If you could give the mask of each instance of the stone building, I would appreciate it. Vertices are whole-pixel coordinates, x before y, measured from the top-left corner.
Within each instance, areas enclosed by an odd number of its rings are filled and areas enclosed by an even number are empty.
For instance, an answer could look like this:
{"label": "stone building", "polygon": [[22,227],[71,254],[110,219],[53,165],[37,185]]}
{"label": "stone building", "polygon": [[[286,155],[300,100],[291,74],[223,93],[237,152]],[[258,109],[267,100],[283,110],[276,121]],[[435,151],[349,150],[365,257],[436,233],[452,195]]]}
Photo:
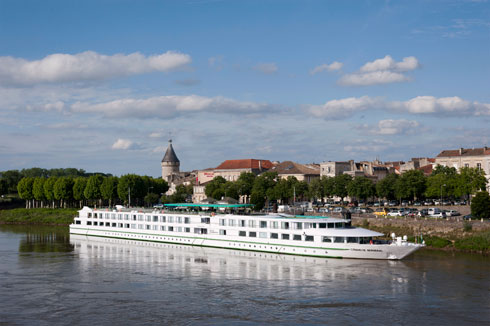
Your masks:
{"label": "stone building", "polygon": [[297,163],[290,161],[284,161],[274,166],[271,171],[277,172],[279,177],[283,179],[286,179],[291,176],[296,178],[299,181],[305,181],[309,183],[314,179],[320,178],[320,166],[317,164],[308,164],[306,165]]}

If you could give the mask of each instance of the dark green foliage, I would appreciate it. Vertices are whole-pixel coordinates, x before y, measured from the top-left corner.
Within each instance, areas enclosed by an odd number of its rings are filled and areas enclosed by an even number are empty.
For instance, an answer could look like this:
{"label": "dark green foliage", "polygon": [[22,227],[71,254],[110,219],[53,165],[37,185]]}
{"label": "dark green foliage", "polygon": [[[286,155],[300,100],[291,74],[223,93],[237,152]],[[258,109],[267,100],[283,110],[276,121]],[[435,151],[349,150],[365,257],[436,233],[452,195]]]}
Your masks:
{"label": "dark green foliage", "polygon": [[358,199],[366,200],[366,199],[374,196],[375,192],[375,187],[372,181],[365,177],[355,177],[347,186],[349,196]]}
{"label": "dark green foliage", "polygon": [[33,186],[33,193],[34,199],[36,199],[38,201],[44,201],[46,198],[44,192],[44,184],[46,180],[46,178],[42,177],[39,177],[35,178]]}
{"label": "dark green foliage", "polygon": [[107,200],[112,201],[117,198],[118,198],[117,192],[118,178],[116,177],[108,177],[104,178],[100,187],[101,195],[103,199]]}
{"label": "dark green foliage", "polygon": [[352,182],[352,177],[346,174],[342,174],[334,177],[333,195],[337,196],[342,198],[342,199],[348,195],[348,191],[347,188],[350,182]]}
{"label": "dark green foliage", "polygon": [[471,202],[471,214],[477,218],[479,219],[482,218],[490,218],[490,198],[489,193],[485,191],[482,191],[477,193]]}
{"label": "dark green foliage", "polygon": [[417,199],[422,197],[426,189],[426,178],[422,172],[418,170],[409,170],[401,175],[397,180],[395,187],[395,192],[396,198],[407,199]]}
{"label": "dark green foliage", "polygon": [[213,198],[218,200],[225,196],[225,192],[224,187],[227,181],[222,177],[221,176],[217,176],[207,184],[205,189],[205,193],[208,198]]}
{"label": "dark green foliage", "polygon": [[1,179],[0,180],[0,195],[3,195],[8,194],[8,185],[7,180]]}
{"label": "dark green foliage", "polygon": [[144,197],[148,194],[148,189],[145,184],[141,176],[133,174],[126,174],[128,175],[121,176],[118,183],[117,190],[119,199],[127,204],[131,196],[131,205],[140,204],[144,203]]}
{"label": "dark green foliage", "polygon": [[34,178],[30,177],[25,177],[20,180],[17,186],[18,193],[21,198],[26,200],[30,200],[34,198],[33,193],[33,188]]}
{"label": "dark green foliage", "polygon": [[463,224],[463,230],[466,232],[468,232],[472,231],[472,226],[471,222],[468,221],[464,221]]}
{"label": "dark green foliage", "polygon": [[432,237],[428,237],[424,238],[426,245],[429,246],[436,248],[443,248],[448,246],[452,244],[453,243],[449,240],[434,236]]}
{"label": "dark green foliage", "polygon": [[0,173],[0,175],[1,179],[6,181],[8,190],[7,189],[8,193],[16,193],[17,191],[17,185],[22,178],[23,177],[19,171],[15,170],[7,170],[9,171],[4,171]]}
{"label": "dark green foliage", "polygon": [[85,189],[87,184],[87,178],[83,177],[79,177],[74,180],[73,193],[73,195],[74,199],[78,201],[82,201],[85,199],[84,192]]}
{"label": "dark green foliage", "polygon": [[388,200],[392,200],[396,199],[396,195],[395,186],[399,177],[397,174],[393,173],[386,176],[386,177],[376,183],[376,192],[378,197],[381,198],[385,198]]}
{"label": "dark green foliage", "polygon": [[53,201],[55,200],[54,189],[55,184],[57,180],[57,177],[49,177],[44,183],[44,192],[45,198],[49,201]]}
{"label": "dark green foliage", "polygon": [[250,172],[244,172],[242,173],[241,173],[237,181],[240,196],[241,195],[251,195],[252,190],[254,183],[256,177],[254,173]]}
{"label": "dark green foliage", "polygon": [[487,231],[480,233],[461,239],[456,240],[454,244],[455,248],[461,250],[486,253],[490,252],[490,231]]}
{"label": "dark green foliage", "polygon": [[94,175],[90,177],[89,177],[87,181],[87,184],[84,191],[84,196],[86,199],[93,200],[101,199],[102,197],[101,189],[100,188],[104,179],[101,175]]}

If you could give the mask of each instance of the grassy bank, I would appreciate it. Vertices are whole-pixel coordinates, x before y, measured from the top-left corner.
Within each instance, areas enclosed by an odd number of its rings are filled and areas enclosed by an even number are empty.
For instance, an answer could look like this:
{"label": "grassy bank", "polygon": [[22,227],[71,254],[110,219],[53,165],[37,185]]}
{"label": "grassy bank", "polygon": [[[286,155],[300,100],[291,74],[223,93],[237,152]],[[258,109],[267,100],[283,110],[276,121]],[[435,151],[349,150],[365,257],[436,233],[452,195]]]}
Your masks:
{"label": "grassy bank", "polygon": [[56,225],[68,225],[73,222],[73,218],[77,215],[77,209],[61,209],[39,208],[33,209],[18,208],[14,209],[0,210],[0,223],[19,224],[33,224]]}
{"label": "grassy bank", "polygon": [[[490,255],[490,230],[480,231],[473,231],[467,224],[463,224],[460,230],[444,234],[438,234],[432,235],[422,234],[424,240],[428,249],[452,250],[456,251],[480,253]],[[403,227],[390,225],[378,226],[371,225],[366,219],[360,224],[356,226],[367,228],[384,234],[389,238],[390,233],[394,233],[399,236],[403,235],[407,235],[409,241],[414,242],[418,239],[420,239],[420,233],[415,234],[414,230],[410,227]]]}

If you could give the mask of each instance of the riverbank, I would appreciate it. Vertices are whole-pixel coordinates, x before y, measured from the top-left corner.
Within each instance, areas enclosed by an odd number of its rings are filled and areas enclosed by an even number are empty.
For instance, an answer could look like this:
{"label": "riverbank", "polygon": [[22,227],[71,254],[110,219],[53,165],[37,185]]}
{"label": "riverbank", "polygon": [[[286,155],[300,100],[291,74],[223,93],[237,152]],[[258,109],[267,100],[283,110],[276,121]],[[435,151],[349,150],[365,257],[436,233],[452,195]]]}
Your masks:
{"label": "riverbank", "polygon": [[72,223],[74,218],[77,214],[77,208],[67,209],[62,209],[40,208],[33,209],[18,208],[14,209],[8,209],[0,210],[0,224],[27,224],[50,225],[56,225],[67,226]]}
{"label": "riverbank", "polygon": [[481,253],[481,254],[490,255],[490,221],[486,220],[482,221],[478,220],[468,221],[460,220],[452,220],[428,218],[385,218],[363,217],[352,217],[353,225],[370,229],[385,234],[388,238],[391,233],[395,233],[398,236],[408,235],[409,241],[417,241],[424,240],[428,249]]}

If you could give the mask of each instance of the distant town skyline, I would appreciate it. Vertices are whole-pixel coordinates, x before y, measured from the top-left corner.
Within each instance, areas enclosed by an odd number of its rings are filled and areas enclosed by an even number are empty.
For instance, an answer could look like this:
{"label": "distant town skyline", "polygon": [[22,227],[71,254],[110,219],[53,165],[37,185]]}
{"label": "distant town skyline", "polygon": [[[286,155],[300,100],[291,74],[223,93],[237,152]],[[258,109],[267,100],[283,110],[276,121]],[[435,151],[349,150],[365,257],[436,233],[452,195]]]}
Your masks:
{"label": "distant town skyline", "polygon": [[305,163],[352,160],[408,161],[413,157],[433,157],[445,149],[481,147],[490,145],[490,2],[443,0],[402,2],[380,1],[125,1],[44,2],[19,0],[0,3],[0,170],[40,167],[46,168],[69,167],[116,174],[136,173],[159,176],[170,132],[183,171],[215,167],[224,160],[251,158]]}

